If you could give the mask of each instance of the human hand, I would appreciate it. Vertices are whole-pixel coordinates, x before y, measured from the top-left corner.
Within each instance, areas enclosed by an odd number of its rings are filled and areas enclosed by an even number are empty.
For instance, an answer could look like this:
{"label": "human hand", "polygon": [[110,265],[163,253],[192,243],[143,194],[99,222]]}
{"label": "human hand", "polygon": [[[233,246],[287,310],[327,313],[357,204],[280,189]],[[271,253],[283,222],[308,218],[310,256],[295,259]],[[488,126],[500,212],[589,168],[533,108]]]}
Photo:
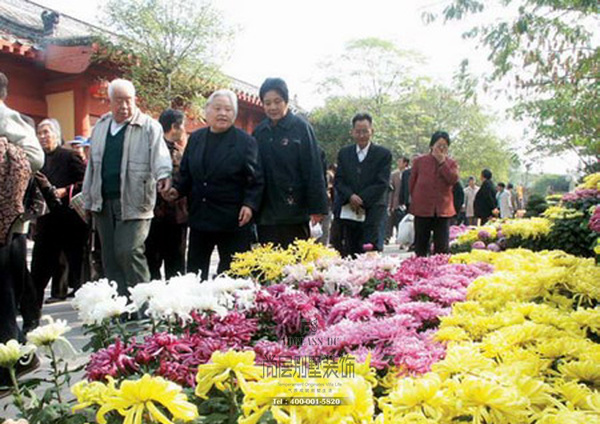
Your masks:
{"label": "human hand", "polygon": [[243,206],[240,210],[239,216],[238,219],[239,223],[239,227],[242,227],[249,223],[252,218],[253,214],[253,212],[251,208],[247,206]]}
{"label": "human hand", "polygon": [[322,222],[323,218],[324,220],[324,215],[318,214],[312,214],[311,216],[310,214],[311,221],[310,221],[313,226],[317,224],[318,223]]}
{"label": "human hand", "polygon": [[349,200],[349,202],[351,206],[352,209],[356,211],[361,207],[363,206],[363,200],[358,195],[354,194],[352,194]]}
{"label": "human hand", "polygon": [[499,209],[498,208],[494,208],[492,212],[494,216],[498,216],[500,213]]}
{"label": "human hand", "polygon": [[173,187],[170,187],[169,189],[159,192],[165,201],[170,202],[177,200],[180,196],[180,195],[177,189]]}
{"label": "human hand", "polygon": [[68,192],[66,188],[57,188],[55,192],[57,197],[60,199],[66,197]]}
{"label": "human hand", "polygon": [[161,194],[170,190],[171,186],[171,178],[163,178],[157,182],[157,189]]}

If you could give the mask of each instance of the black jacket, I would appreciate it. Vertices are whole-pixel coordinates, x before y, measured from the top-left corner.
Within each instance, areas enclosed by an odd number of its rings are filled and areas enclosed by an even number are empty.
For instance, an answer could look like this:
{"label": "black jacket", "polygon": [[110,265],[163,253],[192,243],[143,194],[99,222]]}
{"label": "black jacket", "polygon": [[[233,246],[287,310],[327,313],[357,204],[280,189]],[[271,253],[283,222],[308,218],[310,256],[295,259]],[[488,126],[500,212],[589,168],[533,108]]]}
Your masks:
{"label": "black jacket", "polygon": [[464,189],[460,181],[457,181],[453,187],[453,203],[456,213],[456,215],[459,215],[463,206],[465,197],[464,193]]}
{"label": "black jacket", "polygon": [[179,179],[174,185],[181,195],[188,196],[189,212],[189,226],[199,231],[234,231],[238,229],[238,216],[242,206],[249,206],[256,213],[260,204],[264,183],[256,141],[242,130],[232,127],[224,135],[212,152],[211,157],[204,161],[204,156],[209,128],[199,129],[191,135],[181,161]]}
{"label": "black jacket", "polygon": [[411,168],[410,168],[403,171],[402,176],[401,183],[401,187],[399,195],[399,205],[405,205],[407,212],[410,204],[410,191],[409,184],[411,172]]}
{"label": "black jacket", "polygon": [[72,196],[80,192],[84,177],[86,166],[83,160],[75,151],[59,146],[54,151],[45,154],[45,162],[43,168],[39,171],[45,175],[51,184],[57,188],[66,188],[68,191],[68,195],[61,199],[63,206],[67,207]]}
{"label": "black jacket", "polygon": [[311,214],[327,214],[327,199],[323,165],[320,152],[313,129],[306,121],[290,112],[273,127],[269,118],[258,125],[253,134],[258,142],[265,178],[265,189],[258,219],[259,225],[283,225],[307,223]]}
{"label": "black jacket", "polygon": [[474,213],[475,217],[480,218],[488,218],[494,215],[492,212],[497,207],[496,194],[496,190],[493,182],[489,180],[485,180],[482,184],[480,188],[475,196],[474,203]]}
{"label": "black jacket", "polygon": [[369,210],[375,206],[387,205],[387,193],[389,186],[392,154],[388,149],[379,145],[371,144],[367,154],[362,163],[357,160],[356,145],[347,146],[338,151],[337,170],[335,177],[334,184],[337,195],[335,210],[335,216],[339,217],[341,206],[348,203],[352,194],[356,194],[363,200],[368,220]]}

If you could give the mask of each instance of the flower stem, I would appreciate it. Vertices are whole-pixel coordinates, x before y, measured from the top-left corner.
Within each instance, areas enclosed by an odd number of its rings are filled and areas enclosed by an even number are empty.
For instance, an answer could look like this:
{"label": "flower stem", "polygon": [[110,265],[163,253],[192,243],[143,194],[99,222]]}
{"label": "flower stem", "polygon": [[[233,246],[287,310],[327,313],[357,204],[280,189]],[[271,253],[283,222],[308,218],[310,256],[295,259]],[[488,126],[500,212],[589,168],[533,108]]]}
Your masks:
{"label": "flower stem", "polygon": [[51,362],[53,373],[53,381],[55,386],[57,398],[58,402],[62,404],[62,398],[60,392],[59,375],[57,359],[54,351],[51,344],[48,347],[50,352],[51,358]]}
{"label": "flower stem", "polygon": [[13,395],[15,404],[24,417],[26,417],[26,413],[23,402],[20,389],[17,378],[16,379],[16,374],[14,366],[9,368],[9,372],[11,380],[13,387]]}
{"label": "flower stem", "polygon": [[236,385],[235,384],[233,375],[230,374],[229,379],[228,389],[230,405],[230,413],[229,422],[232,424],[236,423],[238,418],[240,414],[240,408],[237,399],[237,393],[235,389]]}

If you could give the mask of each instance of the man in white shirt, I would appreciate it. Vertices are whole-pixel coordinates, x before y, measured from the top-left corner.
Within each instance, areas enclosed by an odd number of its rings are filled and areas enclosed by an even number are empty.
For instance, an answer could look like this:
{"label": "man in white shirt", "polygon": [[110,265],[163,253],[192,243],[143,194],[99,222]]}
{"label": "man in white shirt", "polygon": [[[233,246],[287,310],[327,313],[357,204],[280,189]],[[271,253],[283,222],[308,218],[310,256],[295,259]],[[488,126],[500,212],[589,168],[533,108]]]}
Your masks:
{"label": "man in white shirt", "polygon": [[467,225],[476,225],[477,218],[475,217],[474,208],[474,203],[475,197],[480,187],[476,185],[475,182],[476,181],[474,176],[470,176],[468,180],[468,186],[464,190],[464,201],[465,215],[467,219]]}
{"label": "man in white shirt", "polygon": [[496,197],[500,216],[503,219],[512,217],[512,210],[511,197],[510,193],[506,189],[506,187],[504,183],[501,182],[497,184],[497,193]]}

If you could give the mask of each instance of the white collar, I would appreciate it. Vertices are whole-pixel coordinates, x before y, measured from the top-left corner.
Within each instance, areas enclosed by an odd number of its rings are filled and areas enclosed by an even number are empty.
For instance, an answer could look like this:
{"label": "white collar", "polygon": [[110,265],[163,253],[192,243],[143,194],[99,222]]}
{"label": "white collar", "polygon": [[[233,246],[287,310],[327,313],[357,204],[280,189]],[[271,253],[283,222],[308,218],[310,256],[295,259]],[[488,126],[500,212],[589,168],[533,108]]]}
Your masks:
{"label": "white collar", "polygon": [[113,119],[111,120],[110,131],[112,136],[116,135],[123,127],[129,123],[130,119],[124,121],[120,123],[118,123]]}
{"label": "white collar", "polygon": [[363,152],[364,152],[365,156],[367,154],[371,145],[371,144],[370,140],[369,142],[362,150],[358,145],[357,143],[356,148],[356,152],[357,154]]}

